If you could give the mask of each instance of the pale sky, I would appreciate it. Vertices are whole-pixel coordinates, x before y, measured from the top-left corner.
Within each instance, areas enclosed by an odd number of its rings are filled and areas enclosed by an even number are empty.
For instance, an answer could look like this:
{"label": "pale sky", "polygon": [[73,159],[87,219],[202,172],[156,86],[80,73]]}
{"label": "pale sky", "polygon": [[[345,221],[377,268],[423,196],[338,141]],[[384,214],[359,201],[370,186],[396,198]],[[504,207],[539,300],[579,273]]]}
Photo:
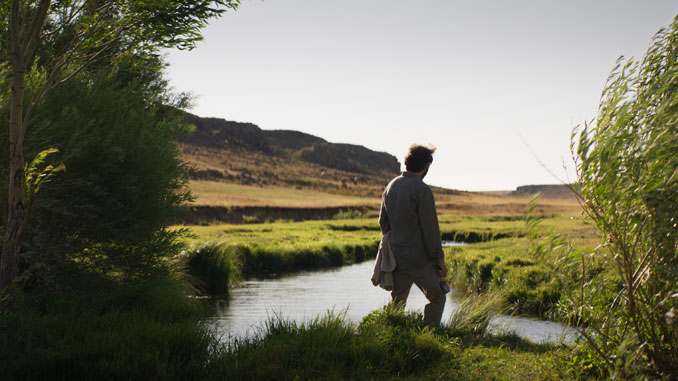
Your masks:
{"label": "pale sky", "polygon": [[521,135],[542,162],[562,179],[574,180],[569,148],[571,128],[595,117],[603,86],[619,55],[642,58],[654,34],[678,14],[677,0],[531,0],[419,0],[243,0],[239,9],[211,22],[203,32],[205,39],[192,51],[167,51],[167,76],[175,90],[195,95],[193,114],[255,124],[265,130],[286,129],[310,133],[332,142],[356,144],[395,155],[401,163],[410,143],[432,144],[438,149],[426,183],[464,190],[511,190],[520,185],[558,183],[523,143]]}

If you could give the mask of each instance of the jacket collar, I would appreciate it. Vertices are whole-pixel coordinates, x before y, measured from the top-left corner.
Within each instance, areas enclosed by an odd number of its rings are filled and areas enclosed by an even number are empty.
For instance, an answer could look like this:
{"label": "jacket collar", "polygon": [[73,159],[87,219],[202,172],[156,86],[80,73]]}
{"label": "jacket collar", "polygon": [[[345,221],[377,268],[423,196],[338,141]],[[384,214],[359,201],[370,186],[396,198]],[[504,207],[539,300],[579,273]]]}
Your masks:
{"label": "jacket collar", "polygon": [[404,177],[409,177],[413,178],[420,179],[418,174],[413,172],[404,171],[401,175]]}

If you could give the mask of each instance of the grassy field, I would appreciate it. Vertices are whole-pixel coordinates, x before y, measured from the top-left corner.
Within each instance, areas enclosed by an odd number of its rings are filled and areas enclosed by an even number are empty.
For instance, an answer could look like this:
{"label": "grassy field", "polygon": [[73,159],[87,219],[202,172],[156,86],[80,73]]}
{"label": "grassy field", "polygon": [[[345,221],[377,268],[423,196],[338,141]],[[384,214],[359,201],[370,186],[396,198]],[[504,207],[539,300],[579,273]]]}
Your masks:
{"label": "grassy field", "polygon": [[48,315],[35,308],[35,301],[45,296],[26,294],[21,296],[13,310],[0,316],[0,371],[4,380],[79,379],[177,379],[226,380],[276,379],[389,379],[397,378],[420,379],[562,379],[569,374],[563,359],[569,355],[565,347],[532,344],[513,336],[494,336],[486,333],[487,315],[472,305],[462,311],[464,317],[445,327],[427,327],[419,314],[404,313],[387,307],[369,314],[358,326],[348,323],[340,316],[323,316],[302,324],[273,318],[257,337],[228,344],[221,343],[211,328],[198,322],[206,313],[196,299],[186,298],[191,289],[178,280],[161,279],[134,286],[112,288],[106,292],[82,292],[43,300]]}
{"label": "grassy field", "polygon": [[[378,213],[384,184],[374,185],[360,185],[360,189],[355,191],[350,188],[358,185],[350,185],[345,188],[329,189],[304,186],[290,187],[275,185],[244,185],[227,182],[194,180],[189,183],[190,190],[196,198],[194,206],[225,207],[273,207],[296,208],[366,207],[372,211],[368,215],[374,218]],[[507,196],[470,192],[460,192],[434,188],[438,212],[442,215],[467,216],[523,216],[530,198],[526,197]],[[575,199],[542,199],[536,212],[546,216],[566,215],[575,217],[581,210]]]}
{"label": "grassy field", "polygon": [[[576,367],[567,365],[572,353],[568,347],[532,344],[512,335],[495,336],[486,332],[490,307],[481,301],[464,304],[449,326],[435,327],[425,326],[420,315],[385,308],[367,315],[359,325],[349,323],[340,316],[323,316],[305,323],[274,319],[255,337],[224,345],[209,327],[200,323],[208,312],[185,277],[178,272],[172,276],[132,286],[111,286],[109,290],[84,291],[53,296],[27,293],[19,295],[13,309],[0,317],[0,373],[6,379],[90,379],[94,378],[159,379],[395,379],[560,379],[580,376]],[[176,227],[188,229],[186,263],[200,280],[203,292],[222,292],[246,276],[341,265],[374,257],[380,234],[375,218],[316,221]],[[445,248],[452,274],[449,281],[485,295],[499,295],[504,304],[515,305],[518,312],[541,313],[554,310],[551,305],[544,307],[542,296],[554,290],[548,258],[535,257],[533,247],[545,237],[532,237],[524,219],[514,216],[479,216],[443,215],[439,221],[444,238],[477,242],[458,248]],[[587,245],[596,239],[595,228],[584,219],[563,215],[542,219],[542,231],[553,230]],[[511,301],[511,295],[519,295],[524,299]]]}
{"label": "grassy field", "polygon": [[[446,260],[450,269],[449,280],[455,287],[478,293],[499,294],[505,304],[513,312],[558,319],[561,314],[558,310],[558,303],[564,287],[556,273],[552,255],[540,255],[539,251],[554,236],[559,236],[562,241],[578,247],[590,247],[599,241],[595,227],[585,218],[569,216],[541,217],[538,233],[531,231],[522,217],[475,217],[447,215],[440,218],[440,226],[443,239],[471,243],[465,246],[445,248]],[[327,267],[334,267],[375,257],[381,235],[376,219],[350,219],[344,220],[289,222],[237,225],[225,224],[206,226],[176,226],[189,231],[187,255],[192,258],[202,255],[206,258],[203,262],[209,263],[208,256],[215,256],[213,260],[229,264],[223,280],[196,267],[192,273],[199,278],[209,278],[213,289],[219,289],[219,283],[236,283],[240,276],[258,276]]]}
{"label": "grassy field", "polygon": [[[348,324],[339,316],[325,316],[302,324],[276,319],[269,321],[266,331],[256,338],[239,342],[226,352],[217,365],[233,379],[392,379],[396,378],[417,379],[457,379],[462,380],[495,379],[504,380],[561,379],[567,377],[569,371],[562,360],[569,353],[565,347],[532,344],[512,335],[495,336],[485,333],[487,319],[459,319],[449,326],[433,327],[425,325],[420,314],[406,313],[386,307],[367,315],[358,326]],[[474,314],[467,308],[459,312],[468,316]]]}
{"label": "grassy field", "polygon": [[293,189],[276,186],[268,186],[264,187],[243,185],[222,182],[206,181],[190,181],[191,192],[196,196],[195,205],[222,206],[265,206],[294,208],[298,207],[309,208],[307,207],[320,208],[327,207],[377,205],[381,201],[377,198],[362,197],[339,194],[333,194],[310,189]]}

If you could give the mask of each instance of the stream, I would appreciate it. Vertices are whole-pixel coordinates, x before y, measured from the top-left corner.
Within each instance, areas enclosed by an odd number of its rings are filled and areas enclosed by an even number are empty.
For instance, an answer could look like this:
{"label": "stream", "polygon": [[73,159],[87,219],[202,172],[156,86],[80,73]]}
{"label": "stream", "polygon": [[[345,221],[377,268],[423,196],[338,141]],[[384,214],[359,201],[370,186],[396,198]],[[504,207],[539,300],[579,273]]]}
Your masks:
{"label": "stream", "polygon": [[[277,316],[298,321],[306,321],[325,314],[329,311],[345,314],[346,320],[358,324],[364,316],[388,303],[390,299],[390,293],[378,287],[374,287],[370,281],[374,260],[368,260],[361,263],[328,270],[321,270],[302,272],[271,279],[249,279],[236,288],[232,289],[229,300],[214,300],[215,314],[207,321],[214,325],[223,342],[239,337],[251,337],[264,329],[264,324],[270,317]],[[536,343],[572,343],[577,335],[575,330],[562,324],[525,317],[497,316],[490,321],[490,332],[505,330],[514,332],[521,337]],[[427,301],[419,289],[413,285],[405,310],[422,312]],[[446,322],[465,295],[462,291],[453,289],[448,295],[442,322]]]}

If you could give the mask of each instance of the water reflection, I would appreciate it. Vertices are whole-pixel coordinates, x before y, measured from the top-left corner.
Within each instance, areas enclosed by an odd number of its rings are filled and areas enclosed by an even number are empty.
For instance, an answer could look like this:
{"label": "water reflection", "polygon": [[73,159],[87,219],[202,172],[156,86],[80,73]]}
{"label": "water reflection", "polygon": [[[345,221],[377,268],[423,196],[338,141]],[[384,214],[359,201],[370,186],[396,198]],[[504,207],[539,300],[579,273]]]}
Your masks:
{"label": "water reflection", "polygon": [[[330,270],[297,273],[297,274],[275,279],[249,279],[240,287],[233,289],[229,301],[215,301],[216,312],[211,320],[225,340],[235,337],[249,337],[261,330],[267,319],[275,315],[298,321],[308,320],[331,311],[345,314],[346,319],[358,324],[365,315],[389,302],[390,294],[382,289],[371,285],[370,278],[374,261],[367,261],[362,263]],[[494,331],[505,329],[515,332],[522,337],[538,343],[556,341],[565,334],[565,342],[571,342],[574,337],[573,331],[557,323],[541,321],[534,319],[501,316],[492,320],[491,325]],[[417,287],[413,286],[406,309],[413,311],[422,311],[427,301]],[[463,293],[458,291],[449,293],[443,317],[443,322],[448,319],[463,297]]]}

